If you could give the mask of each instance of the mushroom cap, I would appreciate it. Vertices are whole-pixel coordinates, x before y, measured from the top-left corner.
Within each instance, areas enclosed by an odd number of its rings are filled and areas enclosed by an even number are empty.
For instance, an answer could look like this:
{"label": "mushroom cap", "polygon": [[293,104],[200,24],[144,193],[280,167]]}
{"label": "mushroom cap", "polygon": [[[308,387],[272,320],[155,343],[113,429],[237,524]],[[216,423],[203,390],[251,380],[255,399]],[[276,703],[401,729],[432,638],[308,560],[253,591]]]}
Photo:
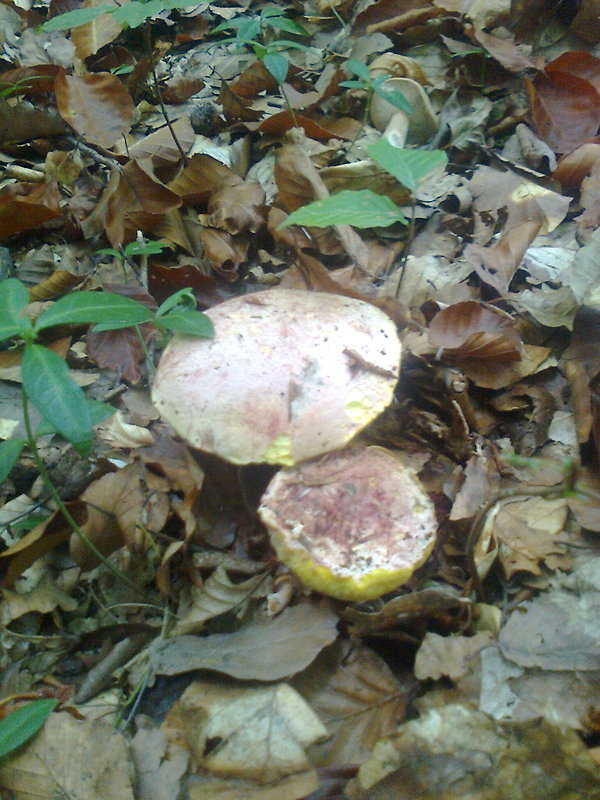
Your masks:
{"label": "mushroom cap", "polygon": [[423,564],[433,548],[437,526],[433,504],[412,469],[404,465],[397,455],[383,448],[374,446],[360,450],[350,449],[307,462],[291,469],[283,469],[273,478],[261,501],[258,513],[269,532],[277,557],[294,572],[306,586],[330,596],[349,601],[367,601],[391,591],[407,581],[415,569]]}
{"label": "mushroom cap", "polygon": [[236,465],[257,462],[290,465],[343,447],[391,402],[399,371],[401,347],[395,325],[387,315],[367,302],[332,294],[296,290],[275,289],[231,299],[208,310],[216,332],[212,340],[181,336],[174,337],[161,356],[151,396],[161,416],[192,446],[216,454]]}
{"label": "mushroom cap", "polygon": [[[394,119],[396,127],[401,122],[402,127],[407,129],[403,134],[407,143],[419,145],[428,142],[439,128],[436,116],[428,96],[423,87],[413,79],[405,77],[391,77],[382,84],[382,88],[389,88],[402,92],[412,106],[412,114],[408,114],[398,108],[378,94],[373,95],[370,108],[371,121],[378,130],[385,131]],[[400,147],[404,145],[404,140],[393,144]]]}

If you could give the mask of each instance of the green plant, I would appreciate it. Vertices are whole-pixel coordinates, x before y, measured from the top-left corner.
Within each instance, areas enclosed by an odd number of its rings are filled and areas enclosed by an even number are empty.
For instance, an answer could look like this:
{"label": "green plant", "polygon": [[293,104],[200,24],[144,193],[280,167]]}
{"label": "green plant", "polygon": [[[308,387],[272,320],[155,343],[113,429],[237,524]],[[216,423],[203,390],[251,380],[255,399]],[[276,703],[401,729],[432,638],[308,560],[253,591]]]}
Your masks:
{"label": "green plant", "polygon": [[109,14],[124,28],[136,28],[161,12],[189,7],[189,0],[130,0],[130,2],[120,4],[115,2],[91,7],[76,9],[53,17],[42,24],[41,29],[47,31],[55,31],[68,30],[91,22],[103,14]]}
{"label": "green plant", "polygon": [[[142,304],[127,297],[107,292],[80,291],[61,298],[32,322],[23,312],[29,301],[29,291],[21,281],[11,278],[0,282],[0,306],[3,310],[0,326],[0,342],[12,339],[20,340],[23,350],[21,366],[22,378],[22,404],[26,437],[0,441],[0,483],[8,476],[25,447],[29,448],[42,478],[63,516],[92,552],[112,571],[116,571],[80,529],[57,492],[38,453],[37,443],[40,436],[51,433],[60,433],[82,457],[90,456],[93,440],[93,425],[115,412],[113,408],[103,403],[86,399],[82,390],[71,377],[66,363],[51,350],[38,342],[40,335],[50,328],[60,325],[94,324],[94,331],[106,331],[129,327],[139,328],[142,324],[151,322],[163,333],[177,332],[200,337],[211,337],[214,331],[210,318],[195,309],[195,299],[191,289],[183,289],[170,296],[154,313]],[[36,407],[43,419],[37,430],[33,431],[29,413],[29,403]]]}
{"label": "green plant", "polygon": [[10,754],[36,734],[43,725],[58,703],[55,699],[41,699],[29,703],[15,710],[0,721],[0,758]]}
{"label": "green plant", "polygon": [[[397,222],[404,224],[409,223],[401,208],[389,198],[375,193],[370,190],[345,190],[324,199],[316,201],[294,211],[280,224],[280,228],[295,224],[319,227],[326,227],[332,225],[347,224],[360,228],[387,227]],[[441,150],[417,150],[393,147],[385,138],[381,139],[368,147],[368,152],[372,159],[387,172],[392,175],[410,191],[412,197],[417,189],[420,180],[434,169],[447,164],[447,155]]]}
{"label": "green plant", "polygon": [[299,24],[287,18],[283,9],[268,7],[263,9],[258,16],[242,17],[236,18],[222,22],[212,30],[212,34],[230,30],[236,31],[234,36],[224,40],[251,48],[277,82],[281,86],[286,79],[289,66],[289,60],[281,51],[289,48],[306,49],[305,45],[293,40],[273,38],[273,33],[280,31],[299,36],[309,36],[308,31]]}
{"label": "green plant", "polygon": [[367,100],[363,116],[363,126],[368,120],[372,98],[375,93],[401,110],[411,115],[413,109],[411,104],[402,92],[385,85],[390,76],[386,74],[375,77],[372,76],[367,65],[357,60],[351,59],[345,62],[346,68],[358,78],[342,81],[339,85],[343,87],[361,89],[367,92]]}

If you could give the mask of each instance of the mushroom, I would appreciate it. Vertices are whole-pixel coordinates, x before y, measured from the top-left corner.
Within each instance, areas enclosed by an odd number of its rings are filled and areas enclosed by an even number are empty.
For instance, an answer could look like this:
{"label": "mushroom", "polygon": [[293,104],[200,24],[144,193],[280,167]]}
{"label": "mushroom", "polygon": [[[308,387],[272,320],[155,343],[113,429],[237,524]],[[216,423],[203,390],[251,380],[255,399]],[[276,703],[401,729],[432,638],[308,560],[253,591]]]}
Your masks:
{"label": "mushroom", "polygon": [[290,465],[343,447],[391,402],[399,371],[401,346],[394,323],[382,311],[367,302],[332,294],[277,288],[228,300],[207,311],[216,331],[213,340],[174,336],[161,357],[151,396],[161,416],[192,446],[217,455],[235,464],[262,463]]}
{"label": "mushroom", "polygon": [[391,77],[382,83],[380,88],[384,90],[395,90],[401,92],[411,104],[413,110],[411,114],[401,110],[377,94],[373,95],[370,108],[371,122],[394,146],[402,147],[406,144],[419,145],[427,143],[437,131],[438,127],[437,119],[428,96],[421,84],[411,78],[403,77]]}
{"label": "mushroom", "polygon": [[262,498],[259,515],[269,531],[272,543],[280,560],[308,587],[341,600],[366,601],[391,591],[407,581],[415,570],[425,562],[435,543],[436,519],[433,505],[412,469],[404,465],[397,455],[381,447],[373,446],[361,449],[350,449],[304,463],[294,468],[281,470],[275,475]]}

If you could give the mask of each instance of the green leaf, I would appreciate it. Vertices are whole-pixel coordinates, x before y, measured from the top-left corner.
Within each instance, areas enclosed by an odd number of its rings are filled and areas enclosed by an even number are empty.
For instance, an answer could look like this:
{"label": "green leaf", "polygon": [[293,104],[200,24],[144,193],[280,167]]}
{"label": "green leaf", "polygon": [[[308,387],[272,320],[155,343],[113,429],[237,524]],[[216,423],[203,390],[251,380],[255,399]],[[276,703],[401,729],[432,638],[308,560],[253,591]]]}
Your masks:
{"label": "green leaf", "polygon": [[159,307],[155,314],[155,320],[170,312],[178,306],[194,310],[196,309],[196,300],[192,288],[186,287],[176,292],[165,300]]}
{"label": "green leaf", "polygon": [[404,111],[409,114],[412,114],[413,108],[411,104],[402,92],[393,88],[389,88],[384,85],[373,84],[373,91],[378,95],[399,109]]}
{"label": "green leaf", "polygon": [[130,298],[116,294],[105,292],[85,292],[81,291],[65,296],[58,301],[38,318],[35,327],[36,333],[46,328],[62,324],[85,324],[110,322],[113,328],[127,327],[153,320],[153,316],[151,311],[140,303]]}
{"label": "green leaf", "polygon": [[209,317],[201,312],[189,310],[187,311],[174,311],[155,320],[155,324],[162,330],[167,330],[199,337],[210,338],[214,336],[214,329],[213,324]]}
{"label": "green leaf", "polygon": [[160,254],[163,250],[175,247],[172,243],[163,241],[154,240],[150,240],[142,242],[135,240],[126,245],[124,249],[125,255],[129,257],[132,256],[147,255]]}
{"label": "green leaf", "polygon": [[90,415],[83,392],[71,377],[66,363],[52,351],[40,345],[33,344],[25,347],[22,363],[22,380],[24,389],[28,397],[44,417],[61,435],[65,437],[82,456],[87,456],[91,449],[93,438]]}
{"label": "green leaf", "polygon": [[124,27],[135,28],[142,24],[152,17],[156,16],[165,10],[164,3],[160,0],[148,0],[145,2],[138,2],[134,0],[130,2],[126,3],[116,8],[111,12],[114,19]]}
{"label": "green leaf", "polygon": [[271,53],[264,56],[263,61],[266,68],[269,72],[279,84],[284,84],[287,75],[289,64],[288,60],[284,55],[277,53]]}
{"label": "green leaf", "polygon": [[272,29],[284,31],[288,33],[295,34],[301,36],[308,36],[309,34],[307,30],[298,23],[283,16],[277,15],[271,15],[265,20],[265,24],[269,25]]}
{"label": "green leaf", "polygon": [[0,758],[12,752],[30,739],[43,725],[58,703],[58,700],[46,699],[40,699],[32,702],[16,710],[0,721]]}
{"label": "green leaf", "polygon": [[0,342],[25,331],[24,330],[31,329],[31,324],[28,318],[20,317],[21,313],[29,301],[29,294],[27,289],[21,281],[13,278],[9,278],[0,282]]}
{"label": "green leaf", "polygon": [[366,64],[358,60],[350,59],[345,62],[344,66],[354,74],[366,82],[370,82],[371,78],[369,70]]}
{"label": "green leaf", "polygon": [[407,149],[395,147],[383,137],[367,148],[369,154],[374,161],[385,170],[392,175],[412,192],[416,191],[419,181],[430,172],[440,166],[445,166],[447,162],[447,155],[441,150],[423,150]]}
{"label": "green leaf", "polygon": [[260,20],[256,17],[243,17],[225,21],[216,26],[212,31],[212,34],[227,30],[236,30],[236,39],[242,42],[253,40],[260,34]]}
{"label": "green leaf", "polygon": [[[93,426],[116,413],[116,409],[108,404],[96,400],[85,398],[85,402],[89,412],[91,425]],[[46,420],[42,420],[35,433],[36,437],[58,433],[57,429],[50,423]]]}
{"label": "green leaf", "polygon": [[399,221],[407,225],[407,220],[400,208],[387,197],[376,194],[369,190],[354,191],[344,190],[330,197],[314,202],[291,213],[285,221],[278,226],[279,229],[294,224],[321,227],[326,227],[331,225],[348,224],[358,228],[385,227]]}
{"label": "green leaf", "polygon": [[368,88],[364,81],[358,80],[347,80],[339,83],[339,86],[346,88]]}
{"label": "green leaf", "polygon": [[25,439],[11,439],[0,442],[0,484],[8,478],[22,451],[26,443]]}
{"label": "green leaf", "polygon": [[92,8],[81,8],[58,15],[48,20],[42,24],[41,29],[45,31],[57,31],[66,30],[77,27],[92,21],[103,14],[110,13],[116,9],[115,5],[106,4]]}

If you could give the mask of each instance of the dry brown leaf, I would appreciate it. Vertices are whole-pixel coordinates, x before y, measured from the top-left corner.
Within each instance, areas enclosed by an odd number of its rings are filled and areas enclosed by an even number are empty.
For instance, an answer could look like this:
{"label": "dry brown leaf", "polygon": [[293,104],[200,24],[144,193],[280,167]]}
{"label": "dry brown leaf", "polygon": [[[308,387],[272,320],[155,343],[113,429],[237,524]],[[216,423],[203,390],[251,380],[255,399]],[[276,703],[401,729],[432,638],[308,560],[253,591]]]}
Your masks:
{"label": "dry brown leaf", "polygon": [[495,363],[521,360],[521,341],[513,319],[503,313],[475,301],[465,301],[447,307],[438,312],[431,322],[429,329],[429,338],[433,345],[444,350],[444,356],[460,362],[464,359],[479,361],[491,360]]}
{"label": "dry brown leaf", "polygon": [[79,720],[66,712],[51,714],[42,730],[28,746],[0,764],[0,784],[5,791],[12,791],[21,800],[38,800],[59,797],[67,797],[71,800],[90,800],[95,797],[104,800],[134,800],[132,780],[133,772],[125,739],[110,722]]}
{"label": "dry brown leaf", "polygon": [[265,226],[265,192],[259,183],[253,182],[245,182],[224,188],[212,194],[208,204],[209,224],[213,227],[222,229],[233,235],[247,232],[255,234]]}
{"label": "dry brown leaf", "polygon": [[196,669],[208,669],[224,673],[240,679],[267,681],[279,680],[299,672],[310,664],[323,648],[334,641],[337,635],[337,616],[324,605],[304,603],[286,609],[275,618],[259,617],[234,633],[212,634],[206,637],[181,636],[153,643],[150,649],[150,659],[154,671],[159,674],[173,675]]}
{"label": "dry brown leaf", "polygon": [[60,136],[68,131],[66,124],[59,116],[32,107],[24,102],[16,106],[11,104],[5,98],[0,98],[0,143],[4,145],[13,142],[19,142],[28,141],[35,138]]}
{"label": "dry brown leaf", "polygon": [[304,749],[316,741],[327,736],[327,732],[315,714],[296,691],[286,684],[281,683],[265,688],[249,688],[214,684],[207,681],[195,681],[170,710],[164,725],[170,737],[186,742],[195,764],[217,775],[242,778],[266,784],[298,772],[303,772],[310,766]]}
{"label": "dry brown leaf", "polygon": [[241,183],[242,179],[226,166],[210,156],[203,154],[194,154],[189,160],[180,174],[168,184],[169,190],[180,196],[185,205],[197,205],[206,203],[213,193]]}
{"label": "dry brown leaf", "polygon": [[129,132],[132,122],[135,108],[132,98],[117,77],[108,73],[102,73],[79,75],[68,75],[62,72],[56,78],[55,87],[58,110],[63,119],[80,135],[89,142],[105,147],[111,147],[120,137]]}
{"label": "dry brown leaf", "polygon": [[[195,136],[188,116],[183,116],[171,123],[171,127],[165,126],[132,144],[128,147],[128,156],[138,160],[151,159],[155,167],[164,166],[177,161],[181,158],[181,153],[174,140],[175,135],[184,152],[187,152],[194,142]],[[118,151],[126,151],[124,147]]]}
{"label": "dry brown leaf", "polygon": [[486,647],[494,640],[494,636],[488,631],[482,631],[471,637],[455,634],[444,636],[431,632],[426,634],[417,653],[415,661],[415,677],[421,680],[438,680],[443,677],[448,677],[453,681],[457,681],[468,673],[472,668],[471,664],[478,656],[481,650]]}
{"label": "dry brown leaf", "polygon": [[312,746],[310,753],[311,759],[315,766],[357,763],[366,758],[378,740],[393,731],[406,717],[409,694],[415,688],[414,681],[406,674],[400,683],[385,662],[371,650],[361,644],[351,647],[345,646],[330,648],[309,668],[294,681],[293,685],[302,694],[325,725],[330,736],[325,742]]}
{"label": "dry brown leaf", "polygon": [[172,742],[168,741],[164,731],[145,725],[143,721],[137,721],[137,731],[131,742],[131,751],[136,773],[136,800],[166,800],[180,796],[182,779],[188,767],[189,753],[183,748]]}
{"label": "dry brown leaf", "polygon": [[201,238],[206,257],[215,271],[229,281],[234,281],[238,279],[237,268],[247,259],[250,242],[247,235],[235,237],[225,231],[209,227],[203,227],[201,231]]}
{"label": "dry brown leaf", "polygon": [[316,774],[312,771],[306,771],[280,780],[271,785],[258,785],[231,779],[230,780],[197,776],[193,778],[189,786],[189,800],[244,800],[303,800],[318,789],[318,780]]}
{"label": "dry brown leaf", "polygon": [[5,627],[15,620],[24,615],[33,612],[40,614],[48,614],[59,608],[66,612],[74,612],[78,606],[77,601],[69,596],[53,582],[49,572],[45,572],[36,586],[29,591],[13,591],[7,588],[2,588],[2,603],[0,607],[0,625]]}
{"label": "dry brown leaf", "polygon": [[[100,49],[114,40],[121,33],[122,27],[111,14],[102,14],[90,22],[73,28],[71,32],[71,40],[75,46],[76,54],[81,61],[85,61],[88,57],[97,53]],[[104,4],[104,0],[84,0],[82,8],[93,8]]]}

